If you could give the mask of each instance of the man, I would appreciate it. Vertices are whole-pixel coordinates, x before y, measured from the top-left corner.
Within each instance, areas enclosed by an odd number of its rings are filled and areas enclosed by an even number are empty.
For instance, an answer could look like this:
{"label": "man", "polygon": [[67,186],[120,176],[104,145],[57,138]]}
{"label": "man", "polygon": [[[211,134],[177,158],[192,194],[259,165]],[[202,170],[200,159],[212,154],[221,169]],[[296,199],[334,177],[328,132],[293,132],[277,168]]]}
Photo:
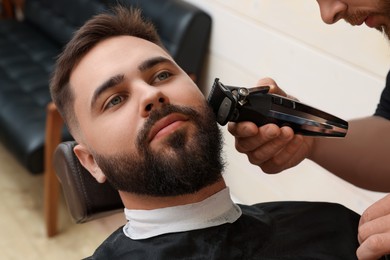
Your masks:
{"label": "man", "polygon": [[252,206],[236,205],[232,201],[222,176],[223,164],[221,157],[221,135],[213,114],[200,91],[194,83],[163,48],[153,27],[142,20],[139,11],[117,6],[112,14],[101,14],[91,19],[79,30],[68,44],[58,60],[51,84],[51,91],[53,99],[78,144],[74,150],[82,165],[100,182],[109,181],[118,191],[125,206],[125,213],[128,223],[113,233],[95,252],[91,259],[353,259],[358,245],[357,237],[358,215],[340,205],[329,203],[297,202],[280,202],[259,204]]}
{"label": "man", "polygon": [[[267,173],[277,173],[300,163],[303,159],[308,158],[342,178],[362,188],[385,192],[390,191],[390,165],[388,161],[390,150],[390,73],[387,78],[387,84],[382,94],[380,102],[374,115],[349,121],[349,129],[346,139],[311,138],[295,135],[291,129],[287,127],[279,128],[274,125],[267,125],[258,128],[253,123],[229,124],[229,130],[236,138],[236,149],[247,154],[250,162],[259,166]],[[368,26],[376,29],[390,36],[390,0],[317,0],[319,5],[322,19],[325,23],[332,24],[342,19],[353,25],[360,25],[364,23]],[[377,259],[382,255],[390,253],[390,194],[373,205],[364,212],[360,221],[359,234],[360,247],[357,251],[358,259]],[[279,94],[286,95],[271,78],[259,80],[260,85],[268,84],[272,86],[274,92]]]}

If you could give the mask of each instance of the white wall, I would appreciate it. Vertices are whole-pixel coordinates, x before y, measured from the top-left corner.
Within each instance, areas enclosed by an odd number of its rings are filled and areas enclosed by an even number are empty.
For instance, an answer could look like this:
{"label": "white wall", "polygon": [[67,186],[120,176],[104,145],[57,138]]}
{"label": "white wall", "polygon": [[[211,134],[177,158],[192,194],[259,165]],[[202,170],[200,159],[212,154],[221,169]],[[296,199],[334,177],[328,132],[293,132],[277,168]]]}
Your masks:
{"label": "white wall", "polygon": [[[372,114],[376,107],[390,63],[390,50],[387,42],[380,33],[368,28],[355,28],[343,22],[330,26],[322,22],[316,0],[186,0],[201,7],[211,15],[213,20],[212,36],[209,53],[209,58],[202,87],[206,95],[215,77],[219,77],[223,83],[230,85],[255,86],[258,79],[268,76],[274,78],[283,89],[303,102],[334,114],[345,119],[364,116]],[[309,161],[305,161],[299,166],[278,175],[266,175],[257,167],[250,165],[245,156],[234,150],[234,141],[224,127],[228,165],[225,178],[235,197],[240,201],[246,203],[275,200],[315,200],[339,202],[360,213],[369,205],[383,194],[364,191],[346,183]]]}

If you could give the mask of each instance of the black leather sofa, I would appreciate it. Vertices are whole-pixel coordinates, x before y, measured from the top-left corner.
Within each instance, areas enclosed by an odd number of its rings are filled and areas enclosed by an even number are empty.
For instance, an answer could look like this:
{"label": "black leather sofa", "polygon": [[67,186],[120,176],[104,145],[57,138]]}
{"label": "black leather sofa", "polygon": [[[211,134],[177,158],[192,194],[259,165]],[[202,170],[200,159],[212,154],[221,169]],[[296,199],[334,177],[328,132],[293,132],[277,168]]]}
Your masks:
{"label": "black leather sofa", "polygon": [[[31,173],[41,173],[44,169],[44,154],[46,111],[50,99],[48,83],[55,59],[64,45],[70,38],[73,32],[77,28],[93,15],[105,9],[118,0],[55,0],[25,0],[24,14],[25,18],[22,23],[15,20],[0,20],[0,140]],[[144,11],[144,15],[154,22],[165,46],[185,71],[192,75],[195,80],[199,79],[207,47],[211,21],[209,16],[196,7],[180,0],[123,0],[119,2],[131,5],[139,5]],[[68,140],[72,138],[65,129],[62,135],[62,140]]]}

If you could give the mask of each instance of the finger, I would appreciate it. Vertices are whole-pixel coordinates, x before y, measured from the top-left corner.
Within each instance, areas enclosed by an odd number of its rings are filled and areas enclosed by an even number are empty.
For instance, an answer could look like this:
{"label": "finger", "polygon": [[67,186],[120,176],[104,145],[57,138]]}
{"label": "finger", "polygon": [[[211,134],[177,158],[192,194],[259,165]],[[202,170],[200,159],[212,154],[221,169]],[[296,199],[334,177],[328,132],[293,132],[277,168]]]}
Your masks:
{"label": "finger", "polygon": [[386,233],[390,233],[390,215],[388,214],[387,214],[360,225],[358,229],[358,238],[360,243],[364,242],[366,240],[370,237],[376,234]]}
{"label": "finger", "polygon": [[258,149],[261,150],[263,149],[262,146],[275,139],[279,137],[281,131],[279,127],[273,124],[268,124],[258,128],[258,132],[256,135],[248,137],[240,138],[236,138],[235,146],[238,152],[245,153],[253,151]]}
{"label": "finger", "polygon": [[258,86],[269,86],[270,88],[269,92],[275,94],[281,95],[283,96],[287,96],[287,95],[282,89],[278,87],[277,83],[271,78],[262,78],[264,79],[260,79],[257,83]]}
{"label": "finger", "polygon": [[263,143],[261,147],[257,149],[255,149],[250,152],[248,152],[248,157],[249,161],[253,164],[255,164],[261,167],[263,163],[269,160],[278,154],[280,150],[282,150],[290,141],[294,136],[294,133],[292,129],[288,127],[283,127],[280,132],[280,135],[275,138],[272,139],[267,142]]}
{"label": "finger", "polygon": [[293,96],[289,94],[288,93],[287,98],[297,101],[299,101],[299,99],[294,96]]}
{"label": "finger", "polygon": [[388,195],[374,203],[364,211],[361,217],[359,225],[361,225],[365,223],[386,215],[390,215],[390,194],[388,194]]}
{"label": "finger", "polygon": [[299,163],[306,158],[306,154],[308,150],[305,146],[304,140],[303,136],[299,135],[294,135],[293,139],[271,159],[263,163],[261,167],[264,172],[269,174],[278,173],[288,168],[295,166]]}
{"label": "finger", "polygon": [[277,86],[277,84],[272,78],[266,77],[267,78],[263,78],[259,80],[258,79],[257,86]]}
{"label": "finger", "polygon": [[257,135],[259,131],[257,125],[251,122],[242,122],[238,123],[230,122],[228,124],[228,130],[233,136],[238,137],[249,137]]}
{"label": "finger", "polygon": [[357,256],[359,260],[375,260],[380,258],[385,255],[390,253],[390,235],[389,233],[386,233],[382,234],[377,234],[370,237],[362,243],[358,249],[357,250]]}

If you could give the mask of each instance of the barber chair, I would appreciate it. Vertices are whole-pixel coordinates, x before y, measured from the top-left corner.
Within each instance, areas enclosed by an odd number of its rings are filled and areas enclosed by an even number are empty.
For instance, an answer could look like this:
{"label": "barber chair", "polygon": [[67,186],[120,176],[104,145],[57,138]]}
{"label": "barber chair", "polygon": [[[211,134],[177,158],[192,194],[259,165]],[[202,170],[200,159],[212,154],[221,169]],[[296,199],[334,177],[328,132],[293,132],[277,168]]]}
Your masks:
{"label": "barber chair", "polygon": [[102,184],[97,182],[94,178],[80,163],[73,150],[76,143],[75,141],[67,141],[59,144],[54,154],[54,165],[57,176],[61,184],[68,209],[73,220],[77,223],[82,223],[116,213],[124,208],[123,204],[119,196],[118,191],[112,188],[108,182]]}

